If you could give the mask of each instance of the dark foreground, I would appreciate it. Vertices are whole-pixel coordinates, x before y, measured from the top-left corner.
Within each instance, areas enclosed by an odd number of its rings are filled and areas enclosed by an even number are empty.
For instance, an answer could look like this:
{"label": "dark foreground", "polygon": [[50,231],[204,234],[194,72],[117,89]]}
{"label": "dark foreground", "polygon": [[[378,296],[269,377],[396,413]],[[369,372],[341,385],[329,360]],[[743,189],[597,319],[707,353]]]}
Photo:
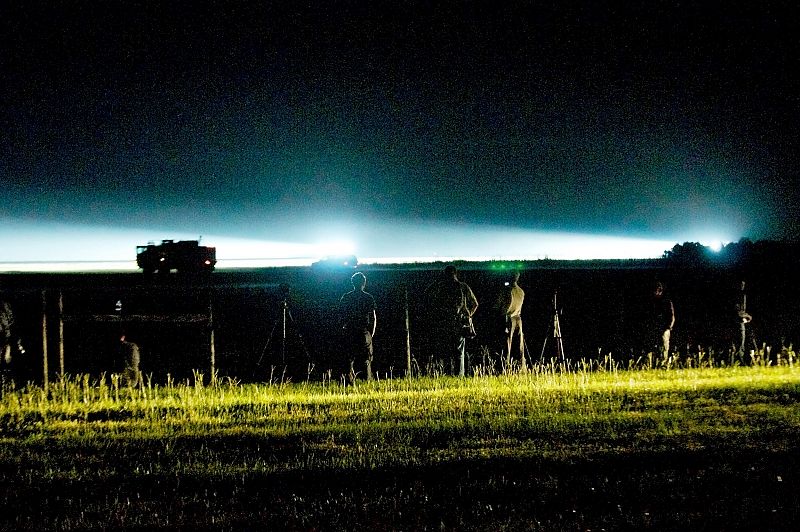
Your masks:
{"label": "dark foreground", "polygon": [[3,464],[2,529],[153,528],[330,530],[604,530],[634,529],[795,530],[800,518],[797,450],[769,449],[762,450],[710,449],[698,451],[680,450],[646,454],[609,452],[606,456],[584,461],[542,460],[538,461],[498,460],[455,462],[422,469],[366,470],[353,474],[318,471],[286,475],[190,478],[155,474],[145,471],[126,471],[125,457],[88,456],[84,459],[117,462],[120,471],[103,482],[30,479],[21,486],[8,483],[13,477],[27,477],[25,471],[9,471],[9,464]]}

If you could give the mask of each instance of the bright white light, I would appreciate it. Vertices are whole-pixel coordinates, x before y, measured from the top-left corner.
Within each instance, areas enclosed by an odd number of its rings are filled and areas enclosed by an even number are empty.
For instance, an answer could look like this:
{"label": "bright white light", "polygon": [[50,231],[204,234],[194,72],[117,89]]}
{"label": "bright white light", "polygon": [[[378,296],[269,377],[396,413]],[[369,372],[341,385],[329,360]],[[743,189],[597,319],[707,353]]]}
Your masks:
{"label": "bright white light", "polygon": [[[401,263],[464,260],[478,261],[501,260],[540,260],[658,258],[677,243],[696,242],[719,247],[727,239],[698,237],[686,234],[674,239],[640,238],[526,230],[478,225],[449,225],[396,223],[368,224],[348,230],[326,227],[319,231],[308,225],[308,240],[289,242],[207,235],[202,238],[202,244],[217,247],[217,268],[277,266],[305,266],[324,257],[355,254],[361,263]],[[135,270],[135,246],[167,238],[178,240],[197,240],[199,235],[150,229],[114,229],[0,220],[0,271],[68,271]],[[342,234],[351,235],[352,239],[341,238]]]}
{"label": "bright white light", "polygon": [[[173,231],[146,229],[125,229],[64,225],[66,224],[22,222],[13,220],[0,220],[0,271],[121,271],[138,269],[135,260],[135,247],[152,241],[157,243],[166,238],[177,240],[198,240],[199,235]],[[217,247],[217,268],[238,267],[302,265],[309,264],[320,256],[318,246],[308,243],[255,240],[209,235],[202,237],[201,244]]]}
{"label": "bright white light", "polygon": [[352,241],[340,239],[318,242],[313,248],[317,255],[321,257],[329,256],[352,255],[356,253],[357,246]]}
{"label": "bright white light", "polygon": [[374,227],[368,235],[362,235],[360,262],[417,262],[461,260],[528,260],[551,259],[557,260],[594,259],[658,258],[663,256],[664,251],[672,248],[678,240],[653,239],[558,232],[528,231],[512,228],[477,226],[418,226],[396,224],[380,228]]}
{"label": "bright white light", "polygon": [[32,272],[91,272],[134,271],[138,269],[135,261],[95,261],[87,262],[76,261],[72,262],[0,262],[0,272],[17,272],[21,273]]}

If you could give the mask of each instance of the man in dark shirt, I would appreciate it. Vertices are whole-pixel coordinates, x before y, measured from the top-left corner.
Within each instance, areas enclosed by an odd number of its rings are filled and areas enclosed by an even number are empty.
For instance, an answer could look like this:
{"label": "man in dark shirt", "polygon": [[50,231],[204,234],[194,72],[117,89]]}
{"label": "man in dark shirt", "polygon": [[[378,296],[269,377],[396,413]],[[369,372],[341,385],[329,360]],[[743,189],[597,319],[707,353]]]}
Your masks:
{"label": "man in dark shirt", "polygon": [[672,301],[664,295],[664,285],[660,282],[655,282],[654,289],[651,299],[650,332],[651,336],[651,346],[655,346],[660,355],[665,357],[669,355],[671,334],[675,321],[675,313]]}
{"label": "man in dark shirt", "polygon": [[127,340],[125,333],[122,333],[120,337],[120,349],[123,367],[122,370],[122,376],[124,384],[132,388],[139,388],[143,386],[143,379],[140,367],[140,355],[139,346],[134,342]]}
{"label": "man in dark shirt", "polygon": [[356,272],[351,278],[353,290],[344,294],[340,300],[340,317],[343,331],[344,347],[347,351],[350,362],[349,374],[351,381],[355,379],[356,374],[355,365],[357,360],[366,362],[366,380],[372,380],[373,340],[376,328],[376,307],[374,297],[365,291],[366,283],[366,276],[360,272]]}
{"label": "man in dark shirt", "polygon": [[465,357],[466,335],[474,336],[474,331],[471,327],[471,319],[478,306],[478,302],[471,288],[466,283],[459,281],[456,267],[448,264],[443,271],[441,276],[430,284],[425,290],[425,299],[427,307],[426,321],[430,332],[430,341],[431,357],[436,360],[443,356],[445,363],[449,365],[449,373],[464,377],[466,370]]}

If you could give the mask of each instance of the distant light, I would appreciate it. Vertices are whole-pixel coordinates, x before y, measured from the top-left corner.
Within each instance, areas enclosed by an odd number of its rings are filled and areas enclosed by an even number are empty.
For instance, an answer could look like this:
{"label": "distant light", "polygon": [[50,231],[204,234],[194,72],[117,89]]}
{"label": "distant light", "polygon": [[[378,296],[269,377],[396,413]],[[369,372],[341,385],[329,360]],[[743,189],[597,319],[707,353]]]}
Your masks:
{"label": "distant light", "polygon": [[138,267],[135,261],[62,261],[60,262],[0,262],[0,272],[4,273],[51,272],[57,273],[70,272],[124,272],[137,271]]}
{"label": "distant light", "polygon": [[715,237],[710,238],[700,238],[696,240],[699,244],[707,248],[711,251],[716,253],[721,251],[722,249],[729,241],[721,238]]}
{"label": "distant light", "polygon": [[348,255],[354,255],[357,247],[353,241],[340,239],[326,241],[320,242],[313,247],[317,255],[321,257]]}

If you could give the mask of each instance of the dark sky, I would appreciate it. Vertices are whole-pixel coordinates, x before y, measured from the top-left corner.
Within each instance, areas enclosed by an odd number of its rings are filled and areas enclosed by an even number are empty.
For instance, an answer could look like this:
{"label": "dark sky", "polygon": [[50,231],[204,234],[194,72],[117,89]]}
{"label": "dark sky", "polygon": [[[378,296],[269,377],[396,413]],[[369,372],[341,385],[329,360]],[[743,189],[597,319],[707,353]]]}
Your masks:
{"label": "dark sky", "polygon": [[142,226],[255,238],[296,237],[314,226],[346,223],[365,226],[389,223],[498,226],[526,230],[579,232],[692,240],[705,231],[734,238],[797,238],[797,177],[800,29],[792,2],[501,2],[361,1],[278,2],[26,1],[4,2],[0,10],[2,86],[2,218],[133,228]]}

